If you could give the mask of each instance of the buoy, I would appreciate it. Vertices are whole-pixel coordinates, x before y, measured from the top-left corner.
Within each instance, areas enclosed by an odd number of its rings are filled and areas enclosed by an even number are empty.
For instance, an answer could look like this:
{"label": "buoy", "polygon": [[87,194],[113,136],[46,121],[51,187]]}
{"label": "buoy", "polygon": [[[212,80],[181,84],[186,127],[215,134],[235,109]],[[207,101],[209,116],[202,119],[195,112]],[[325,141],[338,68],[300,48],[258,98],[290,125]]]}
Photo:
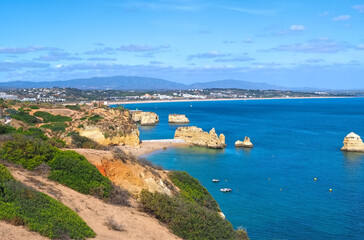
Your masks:
{"label": "buoy", "polygon": [[270,178],[267,179],[270,180]]}
{"label": "buoy", "polygon": [[228,181],[226,180],[225,180],[226,182]]}
{"label": "buoy", "polygon": [[282,189],[279,190],[282,191]]}
{"label": "buoy", "polygon": [[329,189],[330,192],[332,192],[332,189]]}
{"label": "buoy", "polygon": [[317,178],[314,178],[315,181],[317,181]]}

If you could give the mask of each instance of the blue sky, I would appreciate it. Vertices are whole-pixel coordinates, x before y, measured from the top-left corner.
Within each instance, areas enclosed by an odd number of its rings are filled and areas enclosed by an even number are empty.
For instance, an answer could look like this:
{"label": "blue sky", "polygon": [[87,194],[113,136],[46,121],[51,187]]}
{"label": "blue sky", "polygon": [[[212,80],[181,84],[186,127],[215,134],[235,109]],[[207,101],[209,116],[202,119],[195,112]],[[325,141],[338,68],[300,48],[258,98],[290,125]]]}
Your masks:
{"label": "blue sky", "polygon": [[28,80],[35,81],[64,80],[97,76],[133,75],[137,76],[156,77],[183,83],[200,82],[227,79],[234,79],[261,82],[290,87],[306,87],[340,89],[364,89],[364,0],[302,0],[298,1],[286,0],[247,0],[243,1],[197,0],[119,1],[115,0],[59,0],[55,1],[43,0],[0,0],[0,81]]}

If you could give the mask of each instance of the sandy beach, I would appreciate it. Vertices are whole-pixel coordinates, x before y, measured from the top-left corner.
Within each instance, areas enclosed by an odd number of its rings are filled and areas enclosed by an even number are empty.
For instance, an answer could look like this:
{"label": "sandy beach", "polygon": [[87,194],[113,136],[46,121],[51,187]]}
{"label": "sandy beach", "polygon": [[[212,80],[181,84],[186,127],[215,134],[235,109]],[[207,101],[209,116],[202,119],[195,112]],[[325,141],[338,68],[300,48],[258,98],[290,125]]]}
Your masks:
{"label": "sandy beach", "polygon": [[319,99],[340,98],[353,98],[355,97],[335,96],[332,97],[328,96],[324,96],[322,97],[297,97],[277,98],[226,98],[220,99],[222,98],[208,99],[185,99],[165,100],[146,100],[134,101],[130,101],[124,100],[126,101],[108,101],[108,105],[121,105],[134,104],[155,103],[179,102],[196,102],[217,101],[236,101],[265,100],[272,100],[293,99]]}
{"label": "sandy beach", "polygon": [[190,145],[191,144],[185,143],[179,143],[159,142],[141,142],[140,147],[124,146],[120,146],[120,148],[124,151],[128,153],[136,156],[139,157],[149,154],[154,153],[156,153],[160,151],[166,150],[170,148],[181,147],[186,147]]}

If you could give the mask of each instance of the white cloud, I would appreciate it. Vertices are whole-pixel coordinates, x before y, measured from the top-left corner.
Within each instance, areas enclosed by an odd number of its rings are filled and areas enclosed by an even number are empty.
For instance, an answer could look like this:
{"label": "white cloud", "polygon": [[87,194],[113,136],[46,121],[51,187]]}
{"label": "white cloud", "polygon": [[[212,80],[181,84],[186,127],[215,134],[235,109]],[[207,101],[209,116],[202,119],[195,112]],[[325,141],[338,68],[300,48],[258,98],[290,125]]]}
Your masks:
{"label": "white cloud", "polygon": [[353,9],[358,10],[359,13],[363,13],[364,11],[364,5],[356,5],[352,7]]}
{"label": "white cloud", "polygon": [[291,31],[302,31],[306,29],[305,26],[301,25],[292,25],[290,28]]}
{"label": "white cloud", "polygon": [[335,17],[334,16],[333,21],[345,21],[350,19],[352,17],[349,15],[341,15],[339,16]]}

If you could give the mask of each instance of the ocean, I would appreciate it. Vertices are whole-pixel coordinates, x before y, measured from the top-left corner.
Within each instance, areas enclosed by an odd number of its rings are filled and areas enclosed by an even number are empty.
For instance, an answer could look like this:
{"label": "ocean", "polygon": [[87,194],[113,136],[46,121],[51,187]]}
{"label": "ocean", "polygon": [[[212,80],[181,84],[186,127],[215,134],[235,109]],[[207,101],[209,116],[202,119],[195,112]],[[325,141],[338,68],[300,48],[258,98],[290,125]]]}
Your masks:
{"label": "ocean", "polygon": [[[244,227],[252,240],[279,239],[364,239],[364,154],[340,152],[344,137],[352,131],[364,137],[364,98],[336,98],[334,99],[286,99],[264,100],[188,102],[133,104],[124,105],[126,108],[157,112],[161,122],[155,127],[139,127],[142,139],[154,139],[173,138],[174,132],[179,125],[168,125],[168,114],[174,113],[185,114],[190,120],[190,126],[197,126],[208,132],[213,126],[217,133],[226,135],[227,149],[218,150],[195,147],[175,148],[148,155],[148,159],[166,169],[181,170],[186,171],[201,182],[218,202],[222,211],[235,228]],[[237,149],[233,146],[236,140],[242,140],[248,135],[255,147],[251,150]],[[232,188],[232,193],[223,193],[218,190],[224,187]],[[219,183],[212,183],[213,178],[221,179]]]}

